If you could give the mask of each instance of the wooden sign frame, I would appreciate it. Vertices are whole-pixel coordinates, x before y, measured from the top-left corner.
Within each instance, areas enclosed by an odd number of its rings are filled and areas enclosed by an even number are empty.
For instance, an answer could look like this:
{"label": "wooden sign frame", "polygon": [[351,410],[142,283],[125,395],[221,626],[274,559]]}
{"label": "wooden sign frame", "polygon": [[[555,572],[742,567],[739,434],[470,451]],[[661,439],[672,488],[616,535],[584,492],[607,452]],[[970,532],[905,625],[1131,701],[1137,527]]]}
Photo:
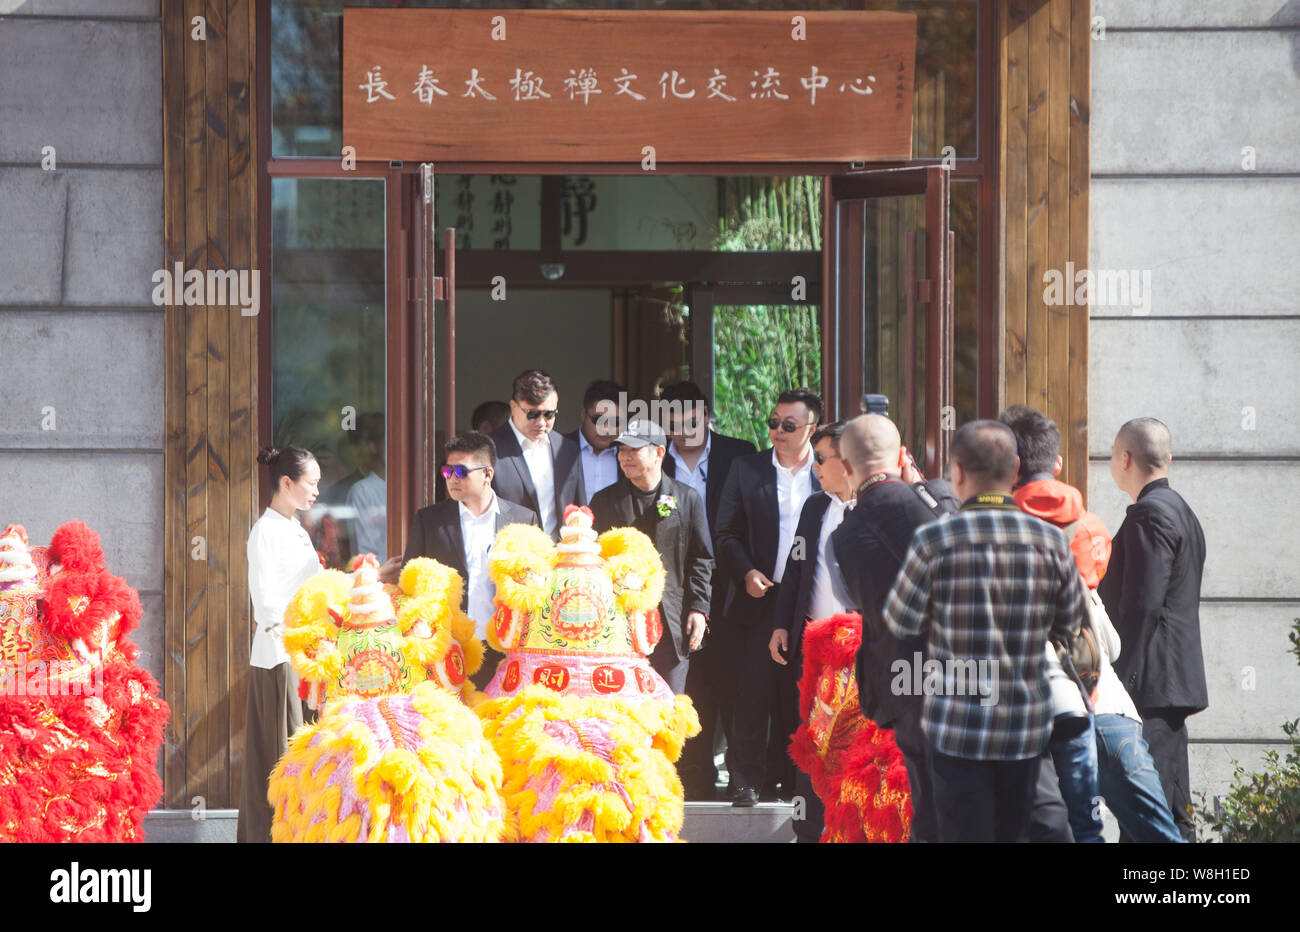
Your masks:
{"label": "wooden sign frame", "polygon": [[886,12],[522,11],[344,9],[342,89],[343,141],[358,160],[564,162],[626,164],[629,171],[652,170],[657,162],[859,162],[910,159],[917,16]]}

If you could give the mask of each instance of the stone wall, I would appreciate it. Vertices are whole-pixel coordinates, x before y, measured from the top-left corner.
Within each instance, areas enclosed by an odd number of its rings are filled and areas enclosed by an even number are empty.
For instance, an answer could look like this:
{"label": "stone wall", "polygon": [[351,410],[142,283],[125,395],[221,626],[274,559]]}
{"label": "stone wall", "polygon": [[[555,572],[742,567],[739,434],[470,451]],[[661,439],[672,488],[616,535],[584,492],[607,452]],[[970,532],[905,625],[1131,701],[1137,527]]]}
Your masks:
{"label": "stone wall", "polygon": [[1092,88],[1091,262],[1093,269],[1150,272],[1150,312],[1093,306],[1090,342],[1090,507],[1116,530],[1130,501],[1113,485],[1107,464],[1116,429],[1131,416],[1156,416],[1169,425],[1175,442],[1171,484],[1185,496],[1202,521],[1208,545],[1201,617],[1211,707],[1189,720],[1192,793],[1220,794],[1230,784],[1233,758],[1256,770],[1264,751],[1283,742],[1282,723],[1300,715],[1300,670],[1288,649],[1287,631],[1300,612],[1300,563],[1292,546],[1300,512],[1300,173],[1300,3],[1295,0],[1232,0],[1211,4],[1187,0],[1093,0],[1093,15],[1104,20],[1104,39],[1094,25]]}
{"label": "stone wall", "polygon": [[[136,637],[143,663],[161,682],[163,669],[163,309],[151,304],[152,276],[163,256],[161,32],[159,0],[0,0],[0,263],[0,523],[24,522],[34,541],[45,543],[59,523],[79,517],[100,533],[110,569],[139,590],[145,615]],[[54,147],[54,171],[42,170],[43,148]]]}

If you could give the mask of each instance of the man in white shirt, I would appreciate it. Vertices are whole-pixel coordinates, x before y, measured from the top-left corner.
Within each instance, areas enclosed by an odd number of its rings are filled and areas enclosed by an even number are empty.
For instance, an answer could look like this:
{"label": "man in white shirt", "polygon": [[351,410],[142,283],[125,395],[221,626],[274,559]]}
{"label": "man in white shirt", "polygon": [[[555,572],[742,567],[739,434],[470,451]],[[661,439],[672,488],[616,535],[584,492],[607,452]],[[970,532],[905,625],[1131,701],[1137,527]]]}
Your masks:
{"label": "man in white shirt", "polygon": [[[413,520],[404,556],[384,564],[382,575],[389,581],[395,581],[401,564],[417,557],[428,557],[457,570],[465,581],[461,606],[475,623],[477,637],[484,639],[494,607],[495,588],[487,574],[487,558],[498,531],[507,524],[522,523],[540,526],[536,512],[503,499],[493,491],[492,482],[497,461],[495,445],[489,436],[471,430],[445,443],[446,462],[442,469],[450,499],[420,509]],[[502,655],[488,648],[482,668],[471,678],[481,688],[490,681]]]}
{"label": "man in white shirt", "polygon": [[[802,635],[806,623],[844,612],[848,609],[832,588],[832,569],[836,563],[829,539],[853,504],[853,489],[839,454],[839,439],[845,426],[843,421],[819,428],[812,436],[814,468],[823,490],[812,494],[804,503],[779,589],[768,648],[772,659],[785,670],[781,671],[777,698],[783,713],[783,728],[795,729],[799,725],[798,685],[802,677]],[[794,826],[798,841],[817,843],[822,833],[824,812],[807,775],[800,771],[795,773],[795,793],[808,800],[806,817]]]}
{"label": "man in white shirt", "polygon": [[510,421],[491,435],[497,449],[498,465],[493,477],[493,488],[503,499],[516,502],[537,512],[546,531],[556,540],[564,508],[570,504],[581,504],[586,501],[578,443],[553,431],[558,409],[558,394],[551,378],[545,371],[533,369],[523,372],[513,380]]}
{"label": "man in white shirt", "polygon": [[595,380],[586,388],[580,413],[580,428],[565,436],[579,445],[586,503],[590,504],[596,493],[616,483],[623,475],[619,465],[617,449],[614,443],[626,421],[626,391],[616,383],[608,380]]}
{"label": "man in white shirt", "polygon": [[[733,805],[750,806],[757,802],[758,792],[780,782],[787,796],[793,795],[794,767],[784,749],[793,730],[777,701],[781,681],[780,668],[771,662],[768,646],[774,625],[772,620],[804,501],[821,486],[812,474],[813,452],[810,440],[822,413],[821,397],[804,388],[782,392],[767,422],[773,449],[737,458],[732,464],[722,495],[715,531],[715,549],[719,576],[725,575],[734,583],[726,613],[729,636],[728,651],[733,662],[732,755]],[[773,721],[771,765],[765,759],[770,717]]]}
{"label": "man in white shirt", "polygon": [[346,504],[352,513],[348,526],[351,532],[353,556],[372,552],[382,564],[386,557],[387,535],[386,459],[384,437],[384,414],[371,412],[362,415],[358,422],[354,448],[360,469],[365,474],[348,489]]}
{"label": "man in white shirt", "polygon": [[796,661],[801,658],[800,638],[806,622],[845,612],[847,608],[832,590],[830,566],[835,560],[828,544],[831,534],[842,522],[847,511],[853,505],[853,491],[839,454],[838,440],[844,429],[844,421],[818,428],[813,436],[814,466],[822,490],[808,498],[804,504],[794,539],[801,543],[791,549],[785,566],[782,586],[774,614],[769,650],[773,660],[781,666],[787,665],[786,654]]}

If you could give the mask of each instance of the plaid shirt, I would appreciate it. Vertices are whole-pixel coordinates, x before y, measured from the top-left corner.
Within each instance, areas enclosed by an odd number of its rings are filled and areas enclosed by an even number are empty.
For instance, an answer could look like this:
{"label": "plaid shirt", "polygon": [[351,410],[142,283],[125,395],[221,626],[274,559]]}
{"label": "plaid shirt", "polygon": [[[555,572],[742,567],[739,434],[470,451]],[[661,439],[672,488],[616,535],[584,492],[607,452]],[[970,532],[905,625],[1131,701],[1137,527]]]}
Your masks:
{"label": "plaid shirt", "polygon": [[922,726],[927,739],[944,755],[976,760],[1020,760],[1040,755],[1050,739],[1052,711],[1045,659],[1045,642],[1076,631],[1087,612],[1086,595],[1068,541],[1057,527],[1020,511],[1009,494],[986,492],[966,502],[960,511],[918,528],[883,610],[882,617],[895,638],[927,633],[928,657],[920,674],[896,660],[891,688],[902,694],[924,694]]}

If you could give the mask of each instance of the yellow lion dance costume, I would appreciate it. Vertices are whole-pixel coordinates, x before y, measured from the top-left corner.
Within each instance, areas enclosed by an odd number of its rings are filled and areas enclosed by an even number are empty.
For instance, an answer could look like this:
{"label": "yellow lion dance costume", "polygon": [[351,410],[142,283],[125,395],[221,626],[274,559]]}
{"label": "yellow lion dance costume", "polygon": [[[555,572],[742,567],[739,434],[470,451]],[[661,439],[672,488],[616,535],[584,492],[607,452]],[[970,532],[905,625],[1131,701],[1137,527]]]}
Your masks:
{"label": "yellow lion dance costume", "polygon": [[308,693],[325,701],[317,721],[296,731],[271,777],[268,797],[275,811],[271,837],[276,841],[500,841],[503,830],[502,773],[498,757],[483,736],[478,719],[462,701],[477,694],[468,678],[482,663],[483,647],[460,606],[463,581],[455,571],[430,559],[413,559],[401,570],[398,588],[380,586],[375,558],[367,554],[352,576],[333,570],[318,574],[300,588],[286,611],[285,645]]}
{"label": "yellow lion dance costume", "polygon": [[537,527],[510,525],[497,534],[488,569],[496,587],[496,611],[488,631],[488,644],[506,654],[476,711],[503,764],[508,839],[530,841],[676,841],[684,821],[683,790],[674,766],[686,738],[699,732],[698,718],[687,696],[675,696],[646,660],[663,632],[657,611],[664,585],[663,564],[648,537],[632,528],[616,528],[596,538],[589,508],[567,507],[559,547]]}

